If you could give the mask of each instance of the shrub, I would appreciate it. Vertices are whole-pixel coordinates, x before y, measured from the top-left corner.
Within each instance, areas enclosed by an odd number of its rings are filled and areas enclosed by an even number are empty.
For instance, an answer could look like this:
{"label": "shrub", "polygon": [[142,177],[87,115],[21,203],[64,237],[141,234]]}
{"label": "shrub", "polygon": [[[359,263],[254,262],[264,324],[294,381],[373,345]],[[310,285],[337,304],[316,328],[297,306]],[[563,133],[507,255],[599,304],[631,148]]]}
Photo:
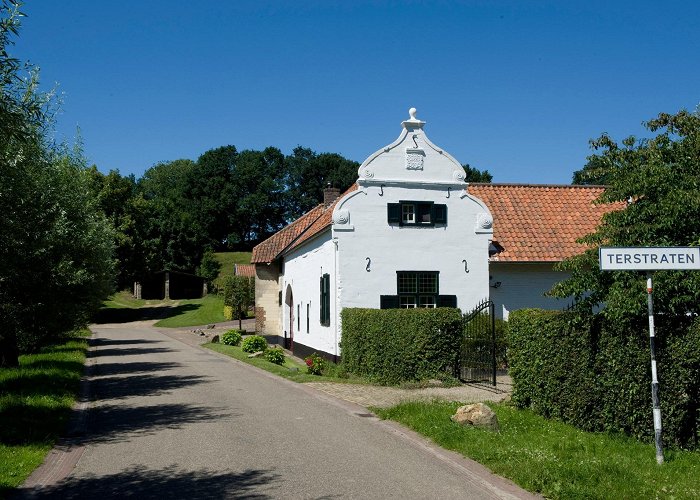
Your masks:
{"label": "shrub", "polygon": [[233,329],[224,333],[221,337],[221,343],[228,345],[235,346],[239,345],[242,339],[242,334],[239,330]]}
{"label": "shrub", "polygon": [[[570,312],[544,311],[531,309],[512,312],[509,323],[509,372],[513,380],[513,400],[518,406],[531,408],[543,416],[556,418],[586,430],[620,432],[648,441],[654,436],[650,389],[651,375],[647,317],[642,315],[611,321],[600,315],[581,318]],[[689,327],[688,319],[658,316],[656,353],[659,380],[664,442],[678,447],[697,448],[700,425],[700,353],[697,347],[700,343],[700,318]]]}
{"label": "shrub", "polygon": [[278,347],[274,347],[276,348],[271,348],[266,350],[264,355],[267,360],[272,363],[279,365],[283,365],[285,362],[285,355],[284,350]]}
{"label": "shrub", "polygon": [[231,306],[225,305],[223,309],[223,312],[225,320],[230,321],[233,319],[233,307]]}
{"label": "shrub", "polygon": [[327,368],[327,361],[320,356],[314,352],[313,354],[305,358],[305,362],[307,366],[307,373],[314,375],[322,375]]}
{"label": "shrub", "polygon": [[342,311],[343,336],[342,341],[342,352],[343,362],[348,372],[363,376],[380,383],[397,384],[404,381],[414,381],[435,378],[446,372],[452,374],[454,369],[462,336],[462,317],[458,309],[448,308],[426,309],[367,309],[347,308]]}
{"label": "shrub", "polygon": [[242,341],[242,350],[245,352],[252,353],[261,351],[265,351],[267,348],[267,342],[265,338],[261,336],[257,335],[253,335],[246,338]]}

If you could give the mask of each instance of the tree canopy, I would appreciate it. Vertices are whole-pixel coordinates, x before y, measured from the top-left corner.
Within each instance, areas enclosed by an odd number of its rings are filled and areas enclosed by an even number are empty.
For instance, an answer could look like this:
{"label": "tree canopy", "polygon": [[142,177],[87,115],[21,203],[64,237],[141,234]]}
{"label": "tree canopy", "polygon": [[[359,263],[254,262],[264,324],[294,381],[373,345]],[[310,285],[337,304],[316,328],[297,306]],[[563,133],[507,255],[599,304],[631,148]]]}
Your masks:
{"label": "tree canopy", "polygon": [[[560,297],[574,296],[586,308],[595,304],[607,304],[604,314],[621,316],[645,311],[646,296],[644,274],[637,272],[601,272],[598,267],[597,247],[601,245],[612,246],[687,246],[700,244],[700,115],[696,112],[680,111],[674,115],[662,113],[645,124],[647,130],[657,134],[651,138],[639,139],[628,137],[619,144],[606,135],[590,142],[594,151],[584,168],[576,173],[574,179],[583,182],[604,183],[608,185],[597,202],[613,204],[618,207],[605,215],[597,231],[581,240],[592,247],[585,253],[562,263],[561,268],[572,272],[572,277],[553,288],[553,294]],[[655,307],[662,314],[684,315],[700,313],[700,277],[697,272],[664,271],[655,273]]]}
{"label": "tree canopy", "polygon": [[0,97],[0,166],[3,172],[0,187],[0,322],[0,366],[17,365],[19,352],[36,349],[48,338],[53,337],[84,323],[111,290],[113,281],[112,230],[93,194],[93,181],[80,149],[51,145],[46,138],[46,131],[50,129],[53,102],[51,95],[38,93],[38,71],[10,57],[8,50],[18,32],[20,13],[17,3],[4,1],[0,5],[0,66],[2,91]]}

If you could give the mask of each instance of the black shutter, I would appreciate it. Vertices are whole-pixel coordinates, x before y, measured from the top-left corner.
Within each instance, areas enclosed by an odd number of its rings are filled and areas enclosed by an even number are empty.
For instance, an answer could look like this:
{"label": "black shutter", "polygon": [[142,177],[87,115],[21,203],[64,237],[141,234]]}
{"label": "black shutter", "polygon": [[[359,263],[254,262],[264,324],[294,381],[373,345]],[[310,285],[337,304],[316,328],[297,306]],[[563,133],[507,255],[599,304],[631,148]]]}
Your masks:
{"label": "black shutter", "polygon": [[322,275],[320,278],[320,298],[319,302],[320,312],[320,323],[323,324],[325,320],[324,309],[324,278]]}
{"label": "black shutter", "polygon": [[323,275],[324,280],[325,302],[324,306],[325,312],[325,324],[326,326],[330,325],[330,275],[328,274]]}
{"label": "black shutter", "polygon": [[447,224],[447,206],[444,204],[434,204],[434,222],[437,224]]}
{"label": "black shutter", "polygon": [[380,309],[390,309],[399,308],[399,299],[398,295],[380,295]]}
{"label": "black shutter", "polygon": [[457,299],[456,295],[439,295],[437,302],[437,307],[448,307],[457,308]]}
{"label": "black shutter", "polygon": [[421,203],[416,205],[416,224],[433,224],[432,211],[432,203]]}
{"label": "black shutter", "polygon": [[392,224],[393,223],[401,223],[401,203],[388,203],[387,207],[388,209],[388,223]]}

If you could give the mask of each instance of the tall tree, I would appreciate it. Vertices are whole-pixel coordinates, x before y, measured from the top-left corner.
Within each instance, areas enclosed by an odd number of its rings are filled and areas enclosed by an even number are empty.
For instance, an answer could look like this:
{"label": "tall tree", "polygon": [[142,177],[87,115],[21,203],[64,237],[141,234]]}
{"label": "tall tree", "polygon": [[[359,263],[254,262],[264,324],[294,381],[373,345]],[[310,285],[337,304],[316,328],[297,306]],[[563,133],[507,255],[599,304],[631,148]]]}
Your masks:
{"label": "tall tree", "polygon": [[324,153],[318,154],[310,149],[299,146],[294,149],[293,153],[285,158],[287,175],[286,180],[287,187],[286,194],[289,220],[295,219],[323,201],[323,190],[329,184],[344,191],[356,181],[359,164],[334,153]]}
{"label": "tall tree", "polygon": [[[581,240],[592,246],[588,252],[562,263],[562,269],[572,272],[571,278],[557,285],[552,292],[559,297],[575,296],[584,307],[602,303],[607,304],[603,314],[621,316],[646,310],[645,276],[637,272],[600,272],[598,266],[597,247],[601,245],[618,246],[683,246],[700,244],[700,114],[681,111],[674,115],[663,113],[645,124],[648,130],[657,134],[654,138],[638,140],[630,136],[618,144],[605,134],[591,143],[595,153],[589,157],[584,173],[594,172],[589,166],[594,166],[596,182],[603,179],[607,185],[598,202],[618,205],[619,210],[614,210],[605,215],[597,231]],[[700,277],[697,272],[660,271],[655,273],[655,307],[662,314],[678,317],[700,314]]]}

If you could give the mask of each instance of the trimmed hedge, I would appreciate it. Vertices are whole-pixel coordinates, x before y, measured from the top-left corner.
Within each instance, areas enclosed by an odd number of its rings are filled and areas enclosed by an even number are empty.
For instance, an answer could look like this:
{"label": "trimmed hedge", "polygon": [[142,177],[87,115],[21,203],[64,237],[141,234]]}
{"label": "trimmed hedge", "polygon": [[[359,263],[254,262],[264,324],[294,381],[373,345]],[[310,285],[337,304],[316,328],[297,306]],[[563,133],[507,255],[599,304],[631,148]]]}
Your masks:
{"label": "trimmed hedge", "polygon": [[462,336],[462,317],[458,309],[448,308],[426,309],[372,309],[346,308],[341,312],[343,333],[341,342],[343,363],[348,372],[363,376],[373,381],[386,384],[395,384],[405,381],[417,381],[453,374]]}
{"label": "trimmed hedge", "polygon": [[[519,407],[529,407],[541,415],[565,421],[585,430],[620,432],[648,441],[654,436],[651,406],[651,370],[647,318],[641,315],[627,322],[611,323],[599,315],[582,320],[572,313],[527,309],[513,312],[509,320],[509,372],[513,380],[513,400]],[[700,414],[698,410],[700,378],[700,318],[689,327],[687,320],[664,323],[663,317],[657,323],[657,352],[664,442],[677,447],[697,448]]]}

